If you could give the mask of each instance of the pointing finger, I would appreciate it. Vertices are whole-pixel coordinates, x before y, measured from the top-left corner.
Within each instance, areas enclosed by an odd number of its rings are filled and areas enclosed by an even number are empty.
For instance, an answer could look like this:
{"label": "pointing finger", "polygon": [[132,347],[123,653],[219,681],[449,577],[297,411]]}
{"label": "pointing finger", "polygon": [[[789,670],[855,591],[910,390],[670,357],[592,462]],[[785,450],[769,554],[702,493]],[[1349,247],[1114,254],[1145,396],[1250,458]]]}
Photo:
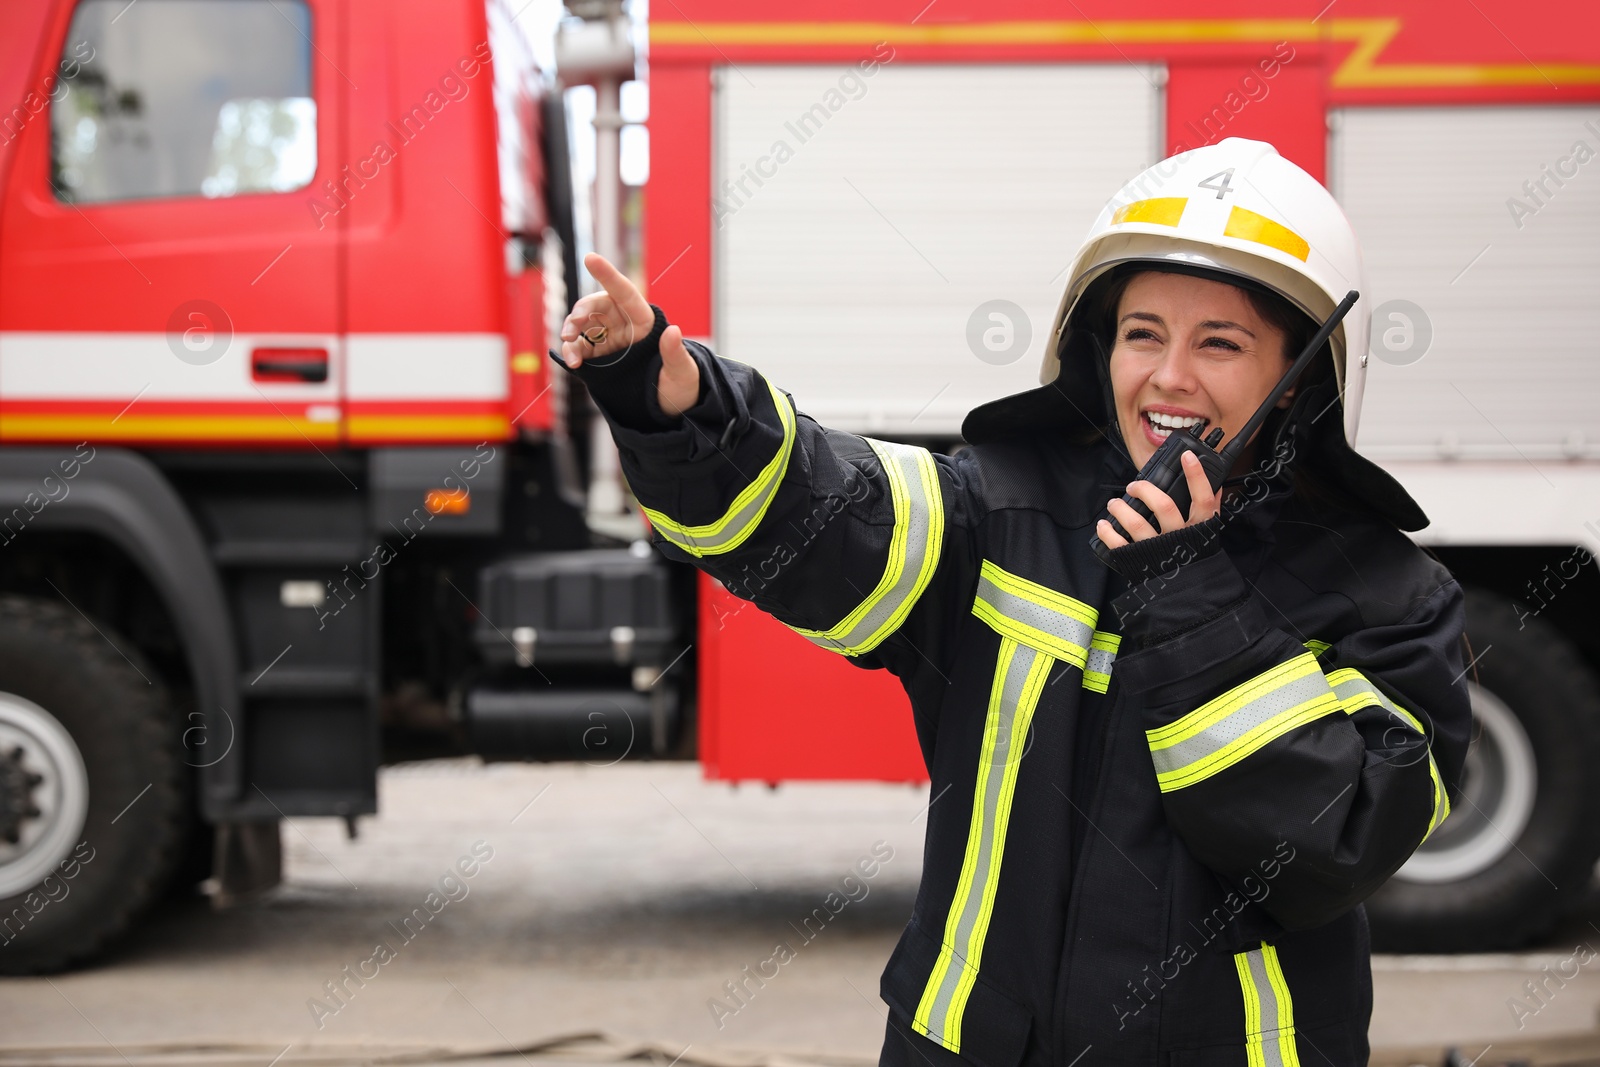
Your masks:
{"label": "pointing finger", "polygon": [[584,260],[585,266],[610,296],[624,315],[636,325],[651,323],[654,317],[645,299],[629,278],[605,258],[596,253],[590,253]]}

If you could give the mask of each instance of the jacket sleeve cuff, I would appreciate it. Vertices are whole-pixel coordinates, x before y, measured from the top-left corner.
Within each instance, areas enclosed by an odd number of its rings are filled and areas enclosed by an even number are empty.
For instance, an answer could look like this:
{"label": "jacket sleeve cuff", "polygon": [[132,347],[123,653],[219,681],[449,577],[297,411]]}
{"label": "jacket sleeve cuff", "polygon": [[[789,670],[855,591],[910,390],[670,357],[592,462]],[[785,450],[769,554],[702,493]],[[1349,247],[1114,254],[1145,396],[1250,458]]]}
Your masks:
{"label": "jacket sleeve cuff", "polygon": [[1110,552],[1111,565],[1129,581],[1129,588],[1112,602],[1126,636],[1134,638],[1141,648],[1153,646],[1201,627],[1239,606],[1248,597],[1249,587],[1220,545],[1220,520],[1214,519],[1123,546]]}
{"label": "jacket sleeve cuff", "polygon": [[1175,569],[1195,560],[1208,557],[1220,551],[1221,517],[1214,517],[1204,522],[1182,527],[1141,541],[1133,541],[1109,552],[1109,565],[1130,582],[1147,581],[1153,576],[1169,576]]}
{"label": "jacket sleeve cuff", "polygon": [[604,407],[616,441],[626,459],[631,459],[638,469],[630,478],[656,469],[659,464],[695,463],[719,459],[723,462],[754,422],[743,398],[727,377],[723,363],[706,347],[686,339],[685,347],[700,371],[700,400],[677,417],[662,413],[654,387],[646,391],[646,404],[651,422],[643,426],[625,424]]}

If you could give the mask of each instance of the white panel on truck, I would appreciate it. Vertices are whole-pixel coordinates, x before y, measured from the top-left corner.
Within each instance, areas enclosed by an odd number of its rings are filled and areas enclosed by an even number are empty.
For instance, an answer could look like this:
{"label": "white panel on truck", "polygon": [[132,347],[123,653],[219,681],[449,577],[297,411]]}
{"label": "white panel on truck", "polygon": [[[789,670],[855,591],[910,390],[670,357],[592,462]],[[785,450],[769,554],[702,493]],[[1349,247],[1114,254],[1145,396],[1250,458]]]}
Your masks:
{"label": "white panel on truck", "polygon": [[[1591,107],[1349,108],[1332,115],[1330,182],[1362,240],[1375,306],[1374,343],[1358,437],[1360,450],[1382,461],[1480,459],[1527,463],[1600,457],[1600,109]],[[1418,359],[1427,328],[1433,336]]]}
{"label": "white panel on truck", "polygon": [[801,411],[832,427],[888,435],[953,434],[971,406],[1033,386],[1071,256],[1107,198],[1160,155],[1164,70],[1132,65],[919,65],[889,62],[864,77],[856,67],[745,64],[716,71],[714,202],[714,337],[720,353],[756,366],[794,396]]}

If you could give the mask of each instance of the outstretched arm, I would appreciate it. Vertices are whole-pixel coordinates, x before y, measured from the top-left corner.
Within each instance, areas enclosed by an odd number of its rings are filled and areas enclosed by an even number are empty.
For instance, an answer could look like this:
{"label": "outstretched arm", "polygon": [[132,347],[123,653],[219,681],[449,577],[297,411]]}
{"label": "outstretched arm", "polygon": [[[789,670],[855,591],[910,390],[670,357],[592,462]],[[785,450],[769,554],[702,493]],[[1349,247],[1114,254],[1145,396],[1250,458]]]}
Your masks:
{"label": "outstretched arm", "polygon": [[597,255],[585,262],[606,290],[581,299],[562,327],[561,360],[582,378],[610,424],[627,478],[651,523],[655,543],[666,556],[694,564],[820,646],[868,667],[886,667],[908,681],[929,666],[943,672],[959,613],[918,610],[977,580],[968,535],[972,484],[961,462],[918,448],[826,429],[795,409],[792,399],[748,365],[717,357],[704,346],[684,339],[617,269]]}

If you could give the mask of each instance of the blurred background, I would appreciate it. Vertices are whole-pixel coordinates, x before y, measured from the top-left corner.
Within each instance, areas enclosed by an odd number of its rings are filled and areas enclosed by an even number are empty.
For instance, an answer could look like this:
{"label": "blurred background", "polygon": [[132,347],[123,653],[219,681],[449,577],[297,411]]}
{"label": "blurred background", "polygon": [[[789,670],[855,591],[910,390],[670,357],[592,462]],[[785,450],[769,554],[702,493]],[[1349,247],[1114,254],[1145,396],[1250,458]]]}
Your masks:
{"label": "blurred background", "polygon": [[762,369],[823,424],[950,452],[971,406],[1033,385],[1069,260],[1096,212],[1131,177],[1162,157],[1236,135],[1265,140],[1334,190],[1363,240],[1375,317],[1358,447],[1400,477],[1433,520],[1419,537],[1467,586],[1475,735],[1461,803],[1368,907],[1375,947],[1374,1063],[1600,1063],[1600,774],[1600,341],[1600,10],[1493,0],[1236,0],[803,2],[767,7],[716,0],[85,0],[0,0],[0,976],[0,1064],[423,1063],[484,1059],[708,1065],[875,1063],[885,1021],[876,981],[915,899],[929,787],[898,683],[823,653],[709,580],[655,555],[593,403],[544,355],[572,301],[592,287],[579,258],[594,249],[618,262],[685,332]]}

